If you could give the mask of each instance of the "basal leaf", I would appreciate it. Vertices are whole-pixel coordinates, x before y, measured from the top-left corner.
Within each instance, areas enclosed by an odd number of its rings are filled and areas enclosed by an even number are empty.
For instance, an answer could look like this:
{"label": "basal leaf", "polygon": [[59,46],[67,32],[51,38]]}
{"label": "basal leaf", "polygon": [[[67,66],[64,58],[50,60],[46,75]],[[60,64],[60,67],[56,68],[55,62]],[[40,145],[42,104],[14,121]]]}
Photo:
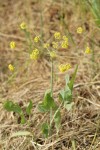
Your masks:
{"label": "basal leaf", "polygon": [[21,117],[21,124],[25,124],[26,122],[26,120],[24,114],[22,114]]}
{"label": "basal leaf", "polygon": [[31,99],[28,106],[26,109],[26,112],[29,116],[31,113],[31,112],[33,105]]}
{"label": "basal leaf", "polygon": [[55,126],[58,134],[59,130],[61,123],[61,116],[60,111],[58,111],[55,116],[54,118]]}
{"label": "basal leaf", "polygon": [[12,111],[16,113],[21,114],[22,112],[22,111],[21,107],[17,104],[16,104],[11,101],[7,100],[4,104],[4,108],[8,111],[10,111],[8,112]]}
{"label": "basal leaf", "polygon": [[42,126],[42,132],[45,138],[47,138],[49,135],[49,127],[48,123],[43,123]]}

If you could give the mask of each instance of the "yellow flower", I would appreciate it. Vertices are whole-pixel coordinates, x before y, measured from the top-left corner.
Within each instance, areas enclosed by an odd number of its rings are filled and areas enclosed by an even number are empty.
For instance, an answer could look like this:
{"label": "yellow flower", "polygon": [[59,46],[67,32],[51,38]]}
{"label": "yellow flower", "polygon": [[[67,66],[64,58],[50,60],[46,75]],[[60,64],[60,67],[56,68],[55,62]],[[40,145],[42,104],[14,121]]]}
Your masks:
{"label": "yellow flower", "polygon": [[30,55],[30,59],[37,60],[39,57],[39,51],[40,50],[36,49],[35,50],[34,49]]}
{"label": "yellow flower", "polygon": [[83,28],[82,27],[78,27],[77,29],[77,33],[80,34],[83,32]]}
{"label": "yellow flower", "polygon": [[62,64],[58,66],[60,67],[59,68],[60,72],[64,72],[70,69],[71,67],[71,65],[69,64]]}
{"label": "yellow flower", "polygon": [[16,43],[13,41],[11,42],[10,43],[10,48],[13,49],[16,47]]}
{"label": "yellow flower", "polygon": [[66,41],[62,41],[61,46],[63,48],[68,48],[68,42]]}
{"label": "yellow flower", "polygon": [[34,36],[34,42],[37,43],[39,42],[40,38],[40,36],[36,36],[35,38]]}
{"label": "yellow flower", "polygon": [[67,42],[68,42],[68,37],[64,36],[63,35],[63,40]]}
{"label": "yellow flower", "polygon": [[9,63],[8,68],[10,71],[14,71],[14,67],[11,63],[10,65]]}
{"label": "yellow flower", "polygon": [[56,58],[56,56],[57,56],[55,51],[51,51],[50,54],[51,59],[52,58]]}
{"label": "yellow flower", "polygon": [[91,49],[87,46],[85,52],[85,54],[90,54],[91,53]]}
{"label": "yellow flower", "polygon": [[58,42],[52,42],[52,47],[56,49],[57,47],[58,49]]}
{"label": "yellow flower", "polygon": [[47,48],[51,45],[48,43],[44,43],[43,47],[46,48]]}
{"label": "yellow flower", "polygon": [[23,22],[20,24],[20,28],[23,30],[26,30],[27,28],[27,26],[25,22]]}
{"label": "yellow flower", "polygon": [[60,32],[55,32],[54,35],[55,39],[60,39],[61,37],[61,36]]}

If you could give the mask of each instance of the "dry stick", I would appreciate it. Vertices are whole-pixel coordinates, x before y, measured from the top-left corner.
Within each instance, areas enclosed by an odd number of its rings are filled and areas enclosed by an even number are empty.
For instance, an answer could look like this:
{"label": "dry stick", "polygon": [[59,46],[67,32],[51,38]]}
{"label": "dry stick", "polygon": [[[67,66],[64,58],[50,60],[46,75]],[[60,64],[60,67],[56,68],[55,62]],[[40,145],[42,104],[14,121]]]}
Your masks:
{"label": "dry stick", "polygon": [[6,34],[5,34],[1,32],[0,31],[0,36],[8,38],[11,38],[23,41],[26,41],[26,38],[24,38],[17,36]]}

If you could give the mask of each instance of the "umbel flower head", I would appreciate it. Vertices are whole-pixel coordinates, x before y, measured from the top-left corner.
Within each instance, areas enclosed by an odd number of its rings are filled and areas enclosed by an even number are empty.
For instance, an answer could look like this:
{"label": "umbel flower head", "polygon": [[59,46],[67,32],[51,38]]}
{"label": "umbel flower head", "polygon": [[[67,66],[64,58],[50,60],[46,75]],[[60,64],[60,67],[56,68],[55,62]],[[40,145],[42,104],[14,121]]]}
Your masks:
{"label": "umbel flower head", "polygon": [[66,41],[62,41],[61,46],[63,48],[68,48],[68,42]]}
{"label": "umbel flower head", "polygon": [[14,71],[14,67],[11,63],[10,65],[9,63],[8,68],[10,71]]}
{"label": "umbel flower head", "polygon": [[27,28],[27,26],[25,22],[23,22],[20,24],[20,28],[23,30],[26,30]]}
{"label": "umbel flower head", "polygon": [[77,29],[77,33],[80,34],[83,32],[83,28],[82,27],[78,27]]}
{"label": "umbel flower head", "polygon": [[60,39],[61,37],[61,36],[60,32],[55,32],[54,35],[55,39]]}
{"label": "umbel flower head", "polygon": [[30,59],[37,60],[39,57],[39,50],[38,49],[34,49],[30,55]]}
{"label": "umbel flower head", "polygon": [[40,39],[40,36],[35,36],[33,40],[34,40],[35,43],[38,43]]}
{"label": "umbel flower head", "polygon": [[62,39],[68,43],[68,37],[64,35],[62,38],[64,38]]}
{"label": "umbel flower head", "polygon": [[16,47],[16,43],[13,41],[11,41],[10,44],[10,48],[13,49]]}
{"label": "umbel flower head", "polygon": [[56,49],[58,48],[58,42],[52,42],[52,47]]}
{"label": "umbel flower head", "polygon": [[59,65],[59,68],[60,72],[64,72],[70,69],[71,67],[72,66],[68,63],[69,64],[63,64]]}
{"label": "umbel flower head", "polygon": [[91,49],[87,46],[85,52],[85,54],[90,54],[91,53]]}

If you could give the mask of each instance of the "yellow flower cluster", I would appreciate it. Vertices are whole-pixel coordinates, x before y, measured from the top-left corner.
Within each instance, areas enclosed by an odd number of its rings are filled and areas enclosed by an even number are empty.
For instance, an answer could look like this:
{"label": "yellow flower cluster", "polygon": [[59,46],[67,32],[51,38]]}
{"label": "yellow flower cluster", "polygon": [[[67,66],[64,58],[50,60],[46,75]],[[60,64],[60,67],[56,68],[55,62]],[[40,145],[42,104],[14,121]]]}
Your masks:
{"label": "yellow flower cluster", "polygon": [[63,36],[63,40],[67,42],[68,42],[68,37],[67,36]]}
{"label": "yellow flower cluster", "polygon": [[85,52],[85,54],[90,54],[91,53],[91,49],[87,46]]}
{"label": "yellow flower cluster", "polygon": [[35,36],[37,37],[33,37],[35,38],[33,39],[35,43],[38,43],[40,39],[40,36]]}
{"label": "yellow flower cluster", "polygon": [[56,49],[58,48],[58,42],[52,42],[52,47]]}
{"label": "yellow flower cluster", "polygon": [[38,49],[34,49],[30,55],[30,59],[37,60],[39,56],[39,50]]}
{"label": "yellow flower cluster", "polygon": [[61,37],[61,36],[60,32],[55,32],[54,35],[55,39],[60,39]]}
{"label": "yellow flower cluster", "polygon": [[43,47],[46,48],[47,48],[51,45],[48,43],[44,43]]}
{"label": "yellow flower cluster", "polygon": [[56,55],[57,56],[55,51],[51,51],[50,53],[50,57],[54,59],[55,57],[56,59]]}
{"label": "yellow flower cluster", "polygon": [[16,43],[13,41],[11,42],[10,43],[10,48],[13,49],[16,47]]}
{"label": "yellow flower cluster", "polygon": [[10,71],[14,71],[14,67],[11,63],[10,65],[9,63],[8,68]]}
{"label": "yellow flower cluster", "polygon": [[83,32],[83,28],[82,27],[78,27],[77,29],[77,33],[80,34]]}
{"label": "yellow flower cluster", "polygon": [[63,48],[68,48],[68,42],[66,41],[62,41],[61,46]]}
{"label": "yellow flower cluster", "polygon": [[69,64],[62,64],[58,66],[60,67],[59,68],[60,72],[64,72],[70,69],[71,67],[71,65]]}
{"label": "yellow flower cluster", "polygon": [[26,30],[27,28],[27,26],[25,22],[23,22],[20,24],[20,28],[23,30]]}

